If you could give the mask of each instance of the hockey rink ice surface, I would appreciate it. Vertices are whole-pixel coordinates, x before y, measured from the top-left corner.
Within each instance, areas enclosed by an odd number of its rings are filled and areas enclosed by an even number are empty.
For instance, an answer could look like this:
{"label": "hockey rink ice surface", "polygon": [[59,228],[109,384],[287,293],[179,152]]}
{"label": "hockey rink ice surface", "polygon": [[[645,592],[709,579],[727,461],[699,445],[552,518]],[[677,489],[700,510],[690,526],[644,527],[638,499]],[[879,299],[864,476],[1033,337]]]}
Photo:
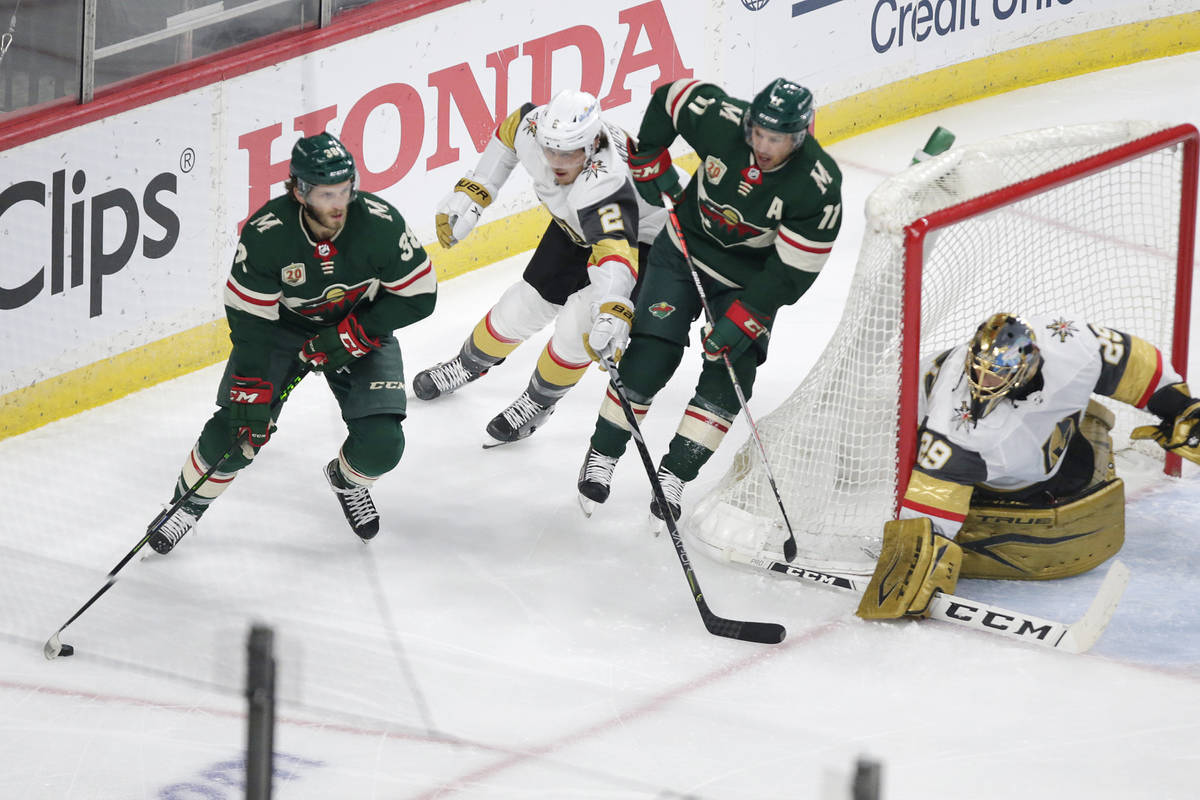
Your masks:
{"label": "hockey rink ice surface", "polygon": [[[1131,485],[1125,560],[1133,578],[1107,632],[1087,656],[1067,655],[936,622],[867,623],[854,617],[855,596],[718,565],[690,545],[699,582],[717,615],[785,624],[790,634],[782,645],[758,645],[713,637],[702,625],[669,538],[647,532],[648,480],[633,447],[618,467],[611,498],[587,521],[577,508],[574,484],[603,390],[603,376],[592,370],[537,435],[513,446],[482,451],[484,424],[521,393],[548,330],[479,382],[433,404],[411,399],[405,458],[374,490],[383,530],[368,547],[352,535],[321,472],[344,436],[337,409],[320,379],[312,376],[295,392],[268,447],[170,556],[129,563],[115,586],[62,635],[77,655],[47,663],[41,644],[94,593],[168,498],[180,464],[212,408],[218,365],[0,443],[0,799],[234,799],[243,796],[245,640],[253,620],[274,626],[278,666],[275,797],[283,800],[329,798],[846,798],[856,758],[882,761],[884,798],[1195,798],[1200,790],[1200,469],[1172,482],[1135,463],[1118,465]],[[1058,124],[1128,118],[1200,123],[1200,53],[1086,75],[953,108],[831,146],[845,174],[845,223],[831,262],[810,294],[782,314],[751,408],[761,418],[790,392],[833,332],[857,255],[864,198],[882,177],[902,167],[938,123],[966,142]],[[520,258],[444,283],[435,316],[399,333],[409,376],[453,354],[472,326],[524,266]],[[958,594],[1057,620],[1076,620],[1101,581],[1102,569],[1073,579],[1031,584],[961,581]],[[662,454],[694,385],[700,359],[694,348],[644,423],[654,458]],[[685,493],[685,515],[722,474],[749,431],[740,419],[709,466]],[[426,198],[399,207],[411,219],[434,213]],[[1190,373],[1200,377],[1200,338],[1194,321]]]}

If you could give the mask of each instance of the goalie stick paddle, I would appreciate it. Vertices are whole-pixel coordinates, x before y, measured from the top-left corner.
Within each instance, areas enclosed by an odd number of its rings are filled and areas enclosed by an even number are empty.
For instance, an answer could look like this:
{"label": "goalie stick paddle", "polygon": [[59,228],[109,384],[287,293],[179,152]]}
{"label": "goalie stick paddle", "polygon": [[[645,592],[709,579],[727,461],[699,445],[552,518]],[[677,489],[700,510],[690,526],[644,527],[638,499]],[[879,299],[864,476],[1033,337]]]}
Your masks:
{"label": "goalie stick paddle", "polygon": [[[1006,636],[1020,641],[1073,653],[1085,653],[1098,641],[1112,617],[1129,581],[1130,571],[1124,563],[1118,560],[1112,563],[1100,587],[1083,616],[1073,623],[1056,622],[959,596],[940,592],[935,593],[930,606],[930,619],[968,627],[981,632]],[[808,568],[802,565],[785,563],[765,556],[748,556],[734,552],[729,555],[731,561],[772,571],[789,577],[830,588],[862,594],[867,585],[867,579]]]}
{"label": "goalie stick paddle", "polygon": [[786,629],[781,624],[762,622],[733,620],[716,615],[709,607],[693,570],[680,533],[671,513],[647,447],[642,436],[633,410],[627,398],[618,372],[614,363],[607,358],[602,358],[604,365],[608,372],[610,383],[631,429],[631,433],[651,484],[652,490],[659,509],[664,511],[664,519],[679,561],[684,571],[694,600],[706,629],[713,635],[766,644],[774,644],[782,642],[786,636]]}
{"label": "goalie stick paddle", "polygon": [[[783,554],[788,562],[793,561],[797,553],[797,545],[792,527],[775,480],[764,445],[742,389],[727,353],[721,355],[742,410],[757,446],[768,482],[773,492],[786,528],[789,535],[783,545]],[[716,324],[704,290],[686,244],[685,238],[675,210],[673,201],[668,193],[662,192],[663,204],[668,213],[669,220],[696,289],[708,324],[712,327]]]}
{"label": "goalie stick paddle", "polygon": [[[140,540],[107,574],[105,584],[59,628],[44,644],[43,653],[47,660],[52,660],[61,655],[73,655],[74,649],[69,645],[63,645],[60,637],[63,631],[85,612],[116,583],[118,574],[126,565],[147,543],[150,539],[183,504],[194,495],[199,488],[240,448],[245,438],[244,433],[230,447],[180,498],[153,520]],[[309,372],[311,368],[305,368],[294,378],[275,401],[272,411],[276,412],[291,392]]]}

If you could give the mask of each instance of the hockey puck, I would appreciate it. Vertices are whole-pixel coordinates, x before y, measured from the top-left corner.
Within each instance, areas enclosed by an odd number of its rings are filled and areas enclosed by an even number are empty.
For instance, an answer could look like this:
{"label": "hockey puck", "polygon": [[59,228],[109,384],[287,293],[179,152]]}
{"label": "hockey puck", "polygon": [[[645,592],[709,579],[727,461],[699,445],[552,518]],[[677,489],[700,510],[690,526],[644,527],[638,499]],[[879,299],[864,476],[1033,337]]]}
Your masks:
{"label": "hockey puck", "polygon": [[61,648],[57,656],[66,657],[73,656],[75,651],[72,645],[68,644],[62,644]]}

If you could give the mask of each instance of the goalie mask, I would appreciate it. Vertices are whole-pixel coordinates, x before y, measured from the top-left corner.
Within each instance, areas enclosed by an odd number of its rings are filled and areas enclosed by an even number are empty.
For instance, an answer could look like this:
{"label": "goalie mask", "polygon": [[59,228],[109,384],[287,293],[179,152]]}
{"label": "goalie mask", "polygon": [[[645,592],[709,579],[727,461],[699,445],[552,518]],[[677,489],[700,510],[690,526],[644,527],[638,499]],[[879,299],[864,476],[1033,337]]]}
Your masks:
{"label": "goalie mask", "polygon": [[290,176],[296,180],[296,188],[306,197],[315,185],[333,185],[351,181],[351,200],[358,180],[354,158],[339,140],[331,134],[323,132],[313,136],[300,138],[292,148],[290,166]]}
{"label": "goalie mask", "polygon": [[536,139],[551,165],[582,166],[595,154],[597,137],[602,131],[599,103],[595,97],[585,91],[565,90],[556,95],[542,110],[536,127]]}
{"label": "goalie mask", "polygon": [[763,129],[792,135],[793,150],[801,146],[815,115],[812,92],[806,88],[783,78],[777,78],[756,95],[743,119],[744,134],[748,144],[752,143],[751,138],[752,125]]}
{"label": "goalie mask", "polygon": [[987,415],[1002,399],[1016,395],[1036,377],[1042,361],[1033,330],[1019,317],[1003,313],[992,316],[979,326],[972,339],[968,350],[965,367],[971,398],[971,418],[976,421]]}

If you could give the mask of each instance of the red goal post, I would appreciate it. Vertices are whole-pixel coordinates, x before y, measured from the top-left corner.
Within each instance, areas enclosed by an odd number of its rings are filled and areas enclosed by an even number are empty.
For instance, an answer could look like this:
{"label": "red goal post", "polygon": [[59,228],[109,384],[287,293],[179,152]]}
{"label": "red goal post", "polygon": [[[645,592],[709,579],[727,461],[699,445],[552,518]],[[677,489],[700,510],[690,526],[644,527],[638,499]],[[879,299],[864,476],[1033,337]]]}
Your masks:
{"label": "red goal post", "polygon": [[[868,198],[866,229],[844,313],[827,348],[790,398],[758,422],[783,501],[796,532],[802,562],[829,570],[869,571],[884,521],[893,517],[907,482],[915,453],[919,361],[966,340],[981,320],[998,311],[1060,314],[1066,319],[1114,327],[1150,341],[1186,376],[1197,205],[1199,134],[1193,125],[1117,122],[1043,129],[956,148],[884,181]],[[696,506],[688,529],[716,558],[738,558],[780,554],[786,531],[752,442],[746,442],[718,487]],[[1105,404],[1116,413],[1115,447],[1129,447],[1128,430],[1153,419],[1147,413],[1110,401]],[[1171,458],[1164,469],[1178,475],[1178,458]]]}

